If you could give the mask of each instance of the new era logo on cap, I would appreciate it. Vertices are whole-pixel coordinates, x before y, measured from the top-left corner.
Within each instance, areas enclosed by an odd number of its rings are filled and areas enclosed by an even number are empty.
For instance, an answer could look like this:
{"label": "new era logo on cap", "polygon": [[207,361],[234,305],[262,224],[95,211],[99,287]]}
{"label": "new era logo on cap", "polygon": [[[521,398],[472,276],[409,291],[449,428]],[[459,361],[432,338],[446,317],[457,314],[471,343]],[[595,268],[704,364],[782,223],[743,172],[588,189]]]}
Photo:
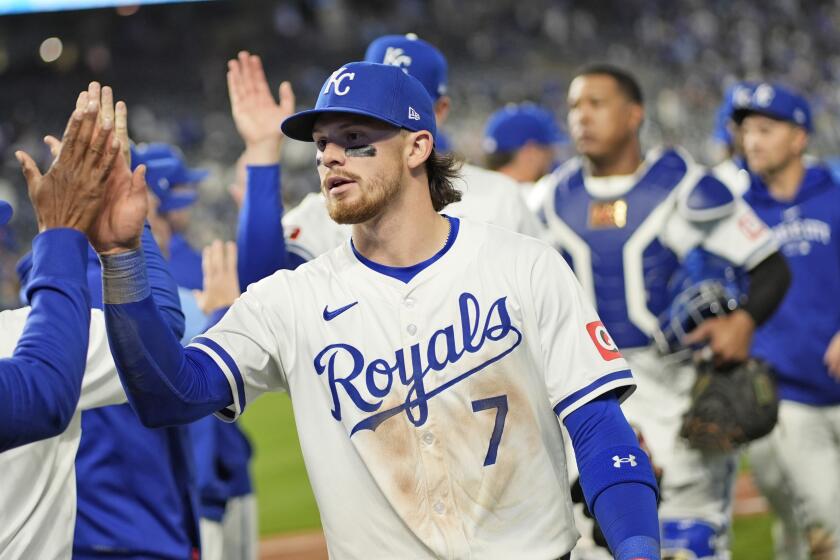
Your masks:
{"label": "new era logo on cap", "polygon": [[291,138],[311,142],[313,127],[320,116],[327,113],[351,114],[370,117],[410,131],[426,130],[436,135],[436,126],[432,100],[423,85],[415,78],[396,66],[365,62],[352,62],[344,65],[330,75],[321,89],[315,108],[297,113],[287,118],[281,125],[283,132]]}

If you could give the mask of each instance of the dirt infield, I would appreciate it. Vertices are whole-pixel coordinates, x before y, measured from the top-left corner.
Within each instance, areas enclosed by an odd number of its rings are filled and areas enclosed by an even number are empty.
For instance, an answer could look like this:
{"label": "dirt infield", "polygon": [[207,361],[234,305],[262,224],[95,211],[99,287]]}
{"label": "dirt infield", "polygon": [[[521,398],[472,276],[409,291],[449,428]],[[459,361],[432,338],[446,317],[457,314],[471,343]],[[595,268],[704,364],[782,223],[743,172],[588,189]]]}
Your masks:
{"label": "dirt infield", "polygon": [[260,560],[327,560],[328,556],[324,537],[321,530],[309,533],[305,533],[264,538],[260,544]]}
{"label": "dirt infield", "polygon": [[[277,536],[261,540],[261,560],[328,560],[324,536],[319,530],[311,533]],[[735,491],[734,514],[738,516],[755,515],[767,512],[767,503],[757,490],[749,473],[741,473],[736,482]]]}

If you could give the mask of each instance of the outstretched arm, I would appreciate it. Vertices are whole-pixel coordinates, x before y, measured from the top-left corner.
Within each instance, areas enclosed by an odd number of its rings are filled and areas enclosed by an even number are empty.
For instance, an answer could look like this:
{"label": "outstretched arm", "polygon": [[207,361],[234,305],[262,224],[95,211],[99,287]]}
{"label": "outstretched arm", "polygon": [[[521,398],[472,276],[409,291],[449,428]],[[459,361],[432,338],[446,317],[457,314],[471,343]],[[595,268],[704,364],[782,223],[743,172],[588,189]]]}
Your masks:
{"label": "outstretched arm", "polygon": [[[43,176],[31,158],[21,151],[16,154],[24,173],[41,232],[33,241],[33,271],[26,295],[33,305],[11,358],[0,360],[0,451],[57,435],[64,431],[76,408],[87,356],[90,322],[90,300],[86,278],[87,246],[83,234],[95,217],[100,205],[89,201],[100,199],[107,175],[117,157],[119,146],[113,138],[113,120],[108,120],[98,127],[99,99],[98,84],[95,98],[86,92],[79,96],[77,107],[68,123],[64,136],[65,148]],[[3,334],[16,333],[17,329],[9,328]]]}
{"label": "outstretched arm", "polygon": [[246,187],[238,224],[237,241],[239,249],[239,274],[241,290],[280,269],[288,267],[287,253],[282,225],[283,208],[280,186],[280,157],[284,136],[279,128],[282,121],[294,112],[295,97],[290,84],[284,81],[279,88],[279,104],[274,98],[269,88],[260,58],[242,50],[237,58],[229,61],[227,78],[232,114],[236,127],[245,144],[245,150],[239,163],[245,166],[244,178]]}

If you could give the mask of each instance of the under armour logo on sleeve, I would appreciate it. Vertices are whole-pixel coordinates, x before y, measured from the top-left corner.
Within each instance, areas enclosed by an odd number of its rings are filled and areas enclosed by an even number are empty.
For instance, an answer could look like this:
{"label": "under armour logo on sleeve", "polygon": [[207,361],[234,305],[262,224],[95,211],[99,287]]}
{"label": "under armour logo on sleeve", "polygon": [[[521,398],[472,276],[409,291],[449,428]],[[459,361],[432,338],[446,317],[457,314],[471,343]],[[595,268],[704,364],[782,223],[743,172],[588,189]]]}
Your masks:
{"label": "under armour logo on sleeve", "polygon": [[630,467],[637,467],[636,457],[631,454],[627,457],[621,457],[617,455],[612,457],[614,464],[613,463],[614,468],[621,468],[622,464],[629,464]]}

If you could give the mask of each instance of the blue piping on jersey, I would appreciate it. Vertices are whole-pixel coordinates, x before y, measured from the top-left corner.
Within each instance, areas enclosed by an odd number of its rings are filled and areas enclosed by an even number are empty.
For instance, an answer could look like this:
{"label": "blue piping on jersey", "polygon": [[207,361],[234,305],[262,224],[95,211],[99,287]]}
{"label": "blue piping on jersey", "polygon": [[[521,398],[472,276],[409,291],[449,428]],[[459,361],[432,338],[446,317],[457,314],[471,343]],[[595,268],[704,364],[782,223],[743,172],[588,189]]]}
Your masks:
{"label": "blue piping on jersey", "polygon": [[451,248],[458,234],[460,222],[458,218],[443,215],[450,222],[450,231],[446,242],[442,249],[428,259],[417,264],[406,267],[394,267],[380,264],[366,258],[357,251],[351,239],[351,247],[354,254],[359,261],[370,269],[382,274],[393,278],[407,284],[418,274],[438,260]]}
{"label": "blue piping on jersey", "polygon": [[[609,383],[623,379],[632,379],[632,374],[629,369],[625,369],[605,375],[596,380],[585,387],[573,393],[559,402],[554,408],[554,411],[557,416],[562,416],[565,410],[570,406],[584,398],[587,395],[597,390],[601,387]],[[616,389],[626,391],[631,389],[631,387],[621,387]],[[623,397],[624,395],[620,392],[616,393]]]}

